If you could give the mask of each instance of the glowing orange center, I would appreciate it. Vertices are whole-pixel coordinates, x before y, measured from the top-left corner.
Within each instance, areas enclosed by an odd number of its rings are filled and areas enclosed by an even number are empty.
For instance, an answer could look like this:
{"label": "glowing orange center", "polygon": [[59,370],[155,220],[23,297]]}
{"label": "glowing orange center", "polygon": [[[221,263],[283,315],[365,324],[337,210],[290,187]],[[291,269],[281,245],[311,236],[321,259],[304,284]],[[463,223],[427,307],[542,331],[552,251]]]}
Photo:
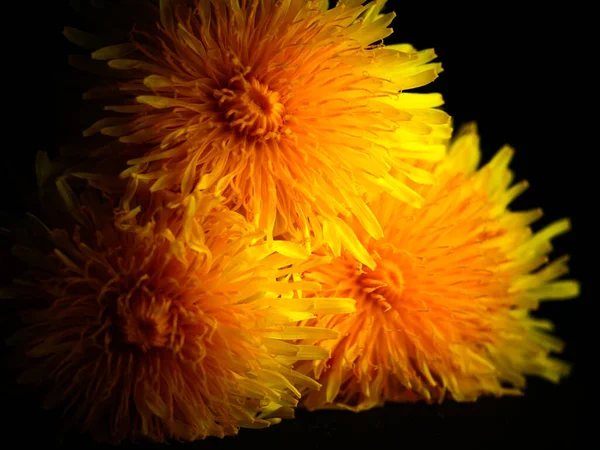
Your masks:
{"label": "glowing orange center", "polygon": [[238,133],[267,140],[277,137],[283,122],[283,115],[284,107],[280,100],[280,94],[270,90],[253,78],[246,80],[241,78],[230,84],[232,89],[222,89],[215,92],[215,96],[218,100],[219,105],[230,125]]}
{"label": "glowing orange center", "polygon": [[359,287],[367,301],[373,302],[381,304],[387,308],[390,308],[392,303],[400,299],[404,291],[404,279],[400,270],[396,264],[384,260],[380,260],[375,270],[362,274],[358,278]]}

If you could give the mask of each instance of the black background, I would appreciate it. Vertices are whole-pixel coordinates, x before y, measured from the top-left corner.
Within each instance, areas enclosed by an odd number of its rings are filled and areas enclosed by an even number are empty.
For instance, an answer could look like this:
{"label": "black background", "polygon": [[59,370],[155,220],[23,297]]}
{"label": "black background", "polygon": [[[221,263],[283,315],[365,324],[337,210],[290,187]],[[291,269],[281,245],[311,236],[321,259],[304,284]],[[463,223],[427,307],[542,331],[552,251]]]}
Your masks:
{"label": "black background", "polygon": [[[583,231],[586,219],[581,204],[586,198],[584,187],[585,154],[594,152],[586,141],[592,133],[579,119],[587,113],[576,105],[576,96],[587,98],[591,88],[586,85],[581,61],[575,53],[582,41],[576,29],[578,23],[566,7],[529,8],[524,4],[478,2],[480,6],[465,6],[460,3],[406,2],[395,1],[387,9],[397,11],[391,43],[409,42],[419,48],[435,47],[445,70],[428,89],[444,93],[447,111],[454,116],[455,125],[474,120],[479,124],[485,162],[506,142],[518,150],[512,165],[518,179],[529,179],[532,188],[513,204],[514,210],[542,206],[546,216],[533,228],[537,229],[561,217],[571,217],[574,231],[555,240],[555,255],[572,254],[572,276],[583,281],[585,265]],[[576,342],[586,313],[584,295],[579,299],[543,305],[538,315],[554,319],[557,334],[569,343],[562,357],[576,364],[572,375],[557,386],[532,378],[523,398],[485,398],[471,404],[448,402],[438,406],[396,404],[358,414],[338,412],[297,413],[297,419],[263,431],[241,430],[239,437],[186,444],[190,448],[239,448],[251,446],[316,449],[372,446],[433,448],[443,445],[485,449],[500,446],[547,448],[578,448],[577,435],[583,431],[581,424],[576,428],[576,421],[585,420],[576,407],[584,393],[579,355],[583,344]],[[56,152],[58,146],[68,142],[79,128],[80,86],[68,75],[67,54],[80,51],[60,35],[64,25],[78,25],[78,18],[67,9],[65,1],[47,2],[22,2],[17,13],[5,15],[10,34],[5,40],[9,53],[4,55],[5,129],[2,210],[23,212],[33,185],[33,158],[37,150]],[[18,446],[41,445],[51,448],[57,444],[57,412],[40,410],[37,398],[7,380],[3,380],[4,442],[18,442]],[[64,444],[95,448],[85,437],[67,436]],[[593,196],[593,178],[585,185]],[[5,332],[14,324],[5,323]]]}

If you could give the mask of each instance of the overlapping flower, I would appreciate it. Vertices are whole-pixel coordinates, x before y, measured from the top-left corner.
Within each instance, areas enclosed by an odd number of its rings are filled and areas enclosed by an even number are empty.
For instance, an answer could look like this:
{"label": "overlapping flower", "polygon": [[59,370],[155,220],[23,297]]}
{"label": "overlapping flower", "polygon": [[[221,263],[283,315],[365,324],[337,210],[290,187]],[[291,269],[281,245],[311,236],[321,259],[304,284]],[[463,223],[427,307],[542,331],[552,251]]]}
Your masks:
{"label": "overlapping flower", "polygon": [[537,309],[540,301],[570,298],[578,295],[578,284],[571,280],[556,280],[567,272],[567,255],[546,265],[553,238],[569,230],[569,221],[565,219],[555,222],[535,234],[528,227],[542,216],[541,210],[513,212],[508,209],[508,204],[528,186],[525,181],[512,185],[513,175],[508,168],[514,150],[504,146],[486,166],[477,170],[480,156],[478,131],[471,124],[460,132],[444,160],[434,167],[439,183],[417,188],[426,201],[422,208],[411,207],[384,193],[369,203],[384,231],[384,238],[376,240],[361,232],[358,222],[349,223],[378,265],[372,271],[348,253],[306,273],[305,279],[321,283],[319,296],[350,297],[357,300],[357,313],[350,315],[323,315],[307,321],[304,325],[326,327],[339,331],[341,338],[321,343],[332,354],[328,360],[298,365],[298,369],[323,383],[324,387],[307,395],[304,403],[309,409],[328,408],[368,409],[388,401],[418,401],[441,402],[448,397],[458,401],[472,401],[483,395],[519,394],[525,385],[525,375],[537,375],[556,382],[570,372],[568,365],[552,357],[550,353],[562,351],[563,343],[547,333],[553,329],[549,321],[532,317],[530,312]]}
{"label": "overlapping flower", "polygon": [[327,357],[328,351],[309,345],[295,345],[284,340],[303,338],[333,338],[336,331],[293,326],[297,322],[318,312],[348,313],[354,309],[353,299],[303,300],[295,297],[294,290],[318,291],[319,284],[288,279],[320,259],[307,257],[302,248],[288,242],[267,243],[241,215],[224,208],[219,200],[210,195],[196,195],[192,220],[179,220],[176,209],[158,208],[144,226],[139,225],[138,210],[115,221],[109,200],[102,202],[89,191],[79,209],[84,220],[71,235],[64,229],[46,229],[38,220],[30,219],[48,243],[48,252],[17,245],[13,253],[32,266],[16,284],[24,287],[23,296],[36,298],[40,307],[26,317],[29,323],[13,341],[24,344],[32,361],[24,379],[52,386],[48,405],[65,404],[74,411],[74,419],[103,438],[117,441],[144,436],[161,441],[167,438],[190,440],[236,433],[239,427],[260,428],[290,415],[299,398],[299,386],[318,388],[318,383],[290,369],[291,361]]}
{"label": "overlapping flower", "polygon": [[[119,140],[93,152],[107,167],[103,175],[84,169],[76,174],[105,191],[113,188],[116,175],[135,185],[143,180],[152,192],[175,191],[185,196],[197,189],[210,189],[224,196],[226,204],[266,231],[269,238],[281,231],[294,231],[298,240],[309,246],[314,235],[321,235],[323,227],[338,227],[338,216],[355,216],[371,236],[381,238],[381,229],[363,198],[367,191],[377,188],[411,204],[420,205],[423,198],[395,175],[404,175],[421,183],[432,183],[432,175],[415,167],[408,159],[439,160],[450,135],[449,116],[438,108],[443,102],[438,94],[412,94],[405,91],[430,83],[442,69],[432,49],[417,51],[410,45],[381,45],[382,39],[388,36],[394,13],[381,14],[385,1],[344,1],[328,10],[326,1],[232,1],[213,0],[184,2],[162,1],[152,30],[134,29],[130,42],[101,48],[91,54],[91,59],[106,61],[109,68],[130,79],[117,85],[122,97],[119,104],[109,104],[106,109],[122,114],[103,118],[84,132],[87,137],[99,132]],[[331,245],[353,248],[354,242],[340,232]],[[78,34],[68,29],[66,34],[78,43]]]}

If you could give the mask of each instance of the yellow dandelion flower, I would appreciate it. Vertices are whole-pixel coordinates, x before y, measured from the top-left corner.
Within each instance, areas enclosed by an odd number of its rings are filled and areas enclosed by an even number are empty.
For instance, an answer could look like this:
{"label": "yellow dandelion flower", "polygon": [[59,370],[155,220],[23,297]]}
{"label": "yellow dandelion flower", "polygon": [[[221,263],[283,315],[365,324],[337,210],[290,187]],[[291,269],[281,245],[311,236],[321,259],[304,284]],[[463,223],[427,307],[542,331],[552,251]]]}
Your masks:
{"label": "yellow dandelion flower", "polygon": [[303,281],[293,274],[318,261],[307,259],[303,248],[286,242],[267,245],[243,217],[220,206],[211,196],[195,195],[194,224],[176,216],[187,208],[161,209],[139,226],[135,221],[136,210],[119,219],[121,226],[114,226],[110,202],[103,203],[87,193],[76,217],[81,223],[71,236],[63,229],[49,229],[30,215],[36,239],[43,235],[51,244],[49,253],[35,246],[16,245],[13,253],[33,267],[16,285],[22,298],[36,301],[37,307],[25,316],[28,325],[13,337],[12,344],[24,346],[30,361],[21,381],[41,384],[49,389],[47,407],[62,406],[76,424],[93,433],[97,439],[117,441],[142,438],[160,441],[173,439],[186,441],[235,434],[240,427],[261,428],[291,416],[302,389],[319,387],[317,382],[292,370],[291,363],[299,360],[328,357],[327,351],[316,346],[291,344],[290,340],[336,337],[336,331],[291,326],[320,312],[352,312],[355,300],[343,299],[303,300],[294,293],[299,290],[318,291],[318,283]]}
{"label": "yellow dandelion flower", "polygon": [[[365,192],[375,188],[389,192],[400,200],[419,207],[423,199],[417,190],[397,181],[400,174],[420,183],[432,183],[431,174],[408,163],[408,159],[436,160],[442,157],[450,133],[449,116],[438,108],[443,102],[440,94],[420,94],[404,92],[431,83],[442,69],[433,50],[416,51],[411,45],[383,45],[381,41],[393,32],[389,26],[395,13],[382,14],[386,1],[343,0],[328,10],[328,1],[282,0],[276,1],[244,0],[175,1],[161,0],[155,28],[133,30],[131,42],[101,48],[92,53],[93,60],[105,61],[112,70],[131,78],[118,86],[123,98],[105,108],[121,115],[104,118],[85,131],[86,137],[97,133],[117,137],[121,147],[110,145],[93,153],[117,162],[110,167],[131,183],[148,182],[152,192],[168,190],[187,195],[198,189],[210,189],[226,197],[226,203],[271,236],[287,230],[303,243],[322,233],[323,226],[337,227],[339,216],[354,215],[371,237],[382,237],[381,227],[364,201]],[[93,173],[77,173],[99,188],[110,184],[107,177],[99,176],[95,165]],[[341,233],[335,235],[333,246],[354,249],[357,241]],[[78,30],[65,29],[68,38],[91,45]],[[374,263],[369,257],[361,262],[372,267]],[[366,253],[357,248],[355,254],[359,259]]]}
{"label": "yellow dandelion flower", "polygon": [[485,167],[477,170],[480,157],[479,140],[475,127],[471,124],[451,145],[446,159],[434,168],[440,184],[416,187],[426,202],[421,210],[401,203],[388,194],[373,199],[370,206],[383,228],[384,238],[377,241],[364,232],[356,221],[349,224],[377,263],[376,270],[366,268],[352,255],[348,253],[308,272],[304,279],[322,284],[320,296],[351,297],[357,300],[357,313],[348,316],[322,315],[302,325],[328,327],[340,332],[341,338],[320,344],[333,355],[326,361],[298,364],[297,370],[313,375],[324,387],[306,396],[305,406],[310,409],[331,407],[363,410],[391,401],[441,401],[446,398],[469,402],[483,395],[519,394],[525,385],[525,375],[537,375],[555,382],[568,373],[569,365],[553,358],[550,353],[562,351],[563,343],[551,335],[552,323],[528,315],[543,300],[558,300],[578,295],[578,283],[570,280],[558,280],[567,270],[567,256],[546,265],[553,238],[569,230],[569,220],[560,220],[535,233],[528,227],[542,215],[540,210],[512,212],[506,206],[527,188],[526,181],[511,185],[514,176],[508,168],[514,150],[505,146]]}

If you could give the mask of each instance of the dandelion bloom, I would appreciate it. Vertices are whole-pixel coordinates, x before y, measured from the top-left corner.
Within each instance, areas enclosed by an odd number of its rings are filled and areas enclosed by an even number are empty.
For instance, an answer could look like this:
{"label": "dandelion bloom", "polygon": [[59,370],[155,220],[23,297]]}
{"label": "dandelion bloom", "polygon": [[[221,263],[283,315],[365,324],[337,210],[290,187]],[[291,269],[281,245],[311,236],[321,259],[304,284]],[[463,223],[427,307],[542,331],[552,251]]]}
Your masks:
{"label": "dandelion bloom", "polygon": [[[139,226],[135,221],[139,208],[119,218],[119,227],[114,225],[111,202],[101,202],[87,192],[77,215],[80,223],[71,236],[66,230],[48,228],[31,218],[37,240],[44,236],[49,242],[49,252],[44,247],[16,245],[14,253],[33,267],[16,285],[23,299],[33,299],[37,306],[24,316],[28,324],[12,338],[13,345],[23,345],[30,360],[22,381],[40,384],[50,390],[47,407],[64,406],[72,421],[100,439],[191,440],[235,434],[239,427],[262,428],[292,415],[301,390],[319,385],[291,369],[292,361],[327,357],[327,351],[316,346],[291,344],[284,340],[336,337],[334,330],[290,326],[319,312],[351,312],[355,301],[348,299],[304,300],[295,296],[295,290],[318,291],[319,285],[292,277],[310,262],[294,244],[276,243],[268,246],[241,215],[222,208],[214,197],[197,193],[188,205],[170,210],[167,205]],[[193,223],[186,219],[193,214]]]}
{"label": "dandelion bloom", "polygon": [[552,323],[528,315],[542,300],[563,299],[578,295],[578,284],[574,281],[557,279],[567,272],[567,257],[562,257],[547,265],[551,239],[569,229],[569,220],[560,220],[535,233],[528,227],[542,215],[540,210],[512,212],[506,206],[527,187],[526,181],[511,186],[513,176],[508,166],[514,152],[508,147],[501,149],[489,163],[477,171],[480,156],[478,137],[474,126],[469,126],[453,142],[445,159],[435,167],[438,185],[416,187],[425,200],[425,207],[417,209],[401,203],[389,195],[374,198],[370,206],[383,227],[385,238],[376,241],[362,231],[358,223],[349,223],[377,263],[375,271],[364,267],[349,253],[307,273],[305,279],[320,282],[323,296],[348,296],[357,300],[357,313],[348,316],[322,315],[303,324],[335,329],[341,333],[339,339],[321,343],[332,353],[330,360],[298,364],[297,370],[311,374],[324,386],[306,397],[305,406],[310,409],[333,407],[362,410],[380,405],[385,401],[441,401],[446,398],[470,402],[482,395],[518,394],[525,385],[525,375],[537,375],[555,382],[568,373],[569,366],[549,354],[561,351],[563,344],[550,334]]}
{"label": "dandelion bloom", "polygon": [[[431,174],[412,165],[407,160],[436,160],[442,157],[450,133],[449,116],[438,108],[443,102],[440,94],[417,94],[404,91],[431,83],[442,69],[432,49],[418,51],[406,44],[384,46],[381,41],[393,32],[389,27],[395,13],[381,13],[386,1],[342,0],[329,10],[327,1],[284,0],[278,1],[243,0],[173,1],[160,1],[155,27],[134,29],[129,42],[101,48],[92,53],[92,60],[107,61],[109,68],[130,79],[118,84],[121,97],[106,109],[120,114],[102,119],[85,131],[86,137],[98,133],[119,138],[117,143],[94,151],[96,157],[120,162],[107,165],[129,183],[148,182],[152,192],[168,190],[187,195],[197,189],[210,189],[224,196],[228,205],[271,236],[287,230],[299,241],[307,243],[325,227],[335,228],[341,223],[339,216],[354,216],[370,236],[381,237],[382,229],[364,201],[365,192],[376,187],[416,207],[424,201],[416,189],[397,181],[401,175],[420,183],[432,183]],[[350,248],[360,259],[366,252],[355,249],[357,240],[341,232],[334,235],[332,246]],[[103,190],[113,185],[108,177],[82,170],[77,174]],[[64,32],[71,40],[89,44],[79,31],[68,28]],[[372,267],[374,262],[369,258],[362,262]]]}

